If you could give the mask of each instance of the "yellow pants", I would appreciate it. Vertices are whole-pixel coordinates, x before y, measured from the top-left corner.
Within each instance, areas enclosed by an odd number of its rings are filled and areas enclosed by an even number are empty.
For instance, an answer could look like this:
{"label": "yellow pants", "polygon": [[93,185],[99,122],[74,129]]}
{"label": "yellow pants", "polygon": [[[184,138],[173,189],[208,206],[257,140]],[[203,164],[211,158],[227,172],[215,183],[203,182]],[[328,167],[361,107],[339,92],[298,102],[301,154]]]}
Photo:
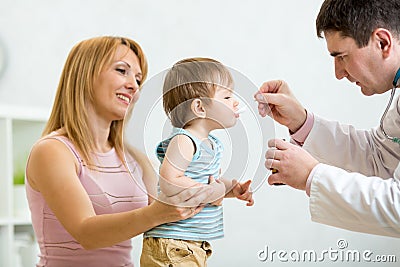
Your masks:
{"label": "yellow pants", "polygon": [[140,267],[156,267],[160,266],[175,267],[203,267],[207,266],[206,260],[212,255],[211,245],[205,241],[196,241],[180,240],[160,238],[153,237],[143,238],[143,243],[142,252],[140,260]]}

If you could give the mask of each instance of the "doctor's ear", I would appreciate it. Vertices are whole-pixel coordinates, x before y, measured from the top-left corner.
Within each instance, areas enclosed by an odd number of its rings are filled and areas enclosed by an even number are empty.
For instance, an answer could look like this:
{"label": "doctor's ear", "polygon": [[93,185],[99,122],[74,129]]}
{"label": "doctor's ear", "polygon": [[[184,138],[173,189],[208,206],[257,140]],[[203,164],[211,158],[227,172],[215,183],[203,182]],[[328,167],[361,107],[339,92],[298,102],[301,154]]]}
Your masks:
{"label": "doctor's ear", "polygon": [[382,28],[378,28],[373,32],[373,36],[378,43],[379,41],[379,47],[382,52],[383,56],[385,57],[389,56],[391,49],[393,45],[393,38],[391,32],[386,29]]}
{"label": "doctor's ear", "polygon": [[206,116],[206,111],[204,106],[204,102],[201,99],[197,98],[193,100],[191,104],[191,110],[195,116],[201,118],[205,118]]}

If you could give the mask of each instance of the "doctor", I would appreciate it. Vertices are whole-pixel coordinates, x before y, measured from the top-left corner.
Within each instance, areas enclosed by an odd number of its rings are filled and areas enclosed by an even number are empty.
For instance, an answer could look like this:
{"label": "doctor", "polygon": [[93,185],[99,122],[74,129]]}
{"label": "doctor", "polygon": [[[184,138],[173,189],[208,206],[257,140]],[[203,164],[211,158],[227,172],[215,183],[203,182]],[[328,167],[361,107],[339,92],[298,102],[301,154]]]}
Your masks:
{"label": "doctor", "polygon": [[[295,188],[306,191],[310,198],[309,206],[313,221],[349,230],[385,236],[400,237],[400,143],[396,137],[400,137],[400,107],[399,98],[395,98],[395,106],[383,114],[381,125],[373,130],[358,130],[351,126],[323,119],[306,110],[295,98],[284,81],[270,81],[263,84],[255,96],[261,116],[269,115],[279,123],[286,126],[291,133],[292,143],[276,139],[268,142],[269,148],[266,153],[265,166],[279,171],[269,176],[269,184],[283,183]],[[360,87],[362,93],[367,96],[384,93],[399,86],[400,66],[400,0],[324,0],[316,20],[317,35],[325,38],[330,55],[334,58],[335,74],[338,80],[345,78]]]}

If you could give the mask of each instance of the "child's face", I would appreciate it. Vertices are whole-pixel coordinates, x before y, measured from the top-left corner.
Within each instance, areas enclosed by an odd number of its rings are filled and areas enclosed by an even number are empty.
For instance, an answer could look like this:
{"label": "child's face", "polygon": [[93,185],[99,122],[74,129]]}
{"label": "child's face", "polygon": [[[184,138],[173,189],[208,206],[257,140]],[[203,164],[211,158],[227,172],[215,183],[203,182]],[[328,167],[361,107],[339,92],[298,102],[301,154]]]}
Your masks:
{"label": "child's face", "polygon": [[235,125],[239,116],[239,115],[235,113],[237,111],[239,102],[237,100],[233,95],[233,91],[231,89],[218,86],[217,88],[211,104],[207,106],[206,110],[207,112],[207,118],[213,121],[216,125],[216,129],[229,128]]}

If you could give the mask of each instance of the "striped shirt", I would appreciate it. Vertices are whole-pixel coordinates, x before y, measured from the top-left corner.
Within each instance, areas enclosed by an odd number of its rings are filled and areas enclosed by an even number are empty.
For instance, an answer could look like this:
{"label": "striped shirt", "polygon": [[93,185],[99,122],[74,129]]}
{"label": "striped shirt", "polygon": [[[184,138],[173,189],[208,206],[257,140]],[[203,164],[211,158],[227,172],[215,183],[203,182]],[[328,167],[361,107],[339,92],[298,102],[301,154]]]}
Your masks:
{"label": "striped shirt", "polygon": [[[223,211],[222,206],[212,206],[207,204],[201,212],[190,218],[176,222],[160,225],[150,230],[144,234],[144,237],[159,237],[186,240],[205,241],[222,238],[224,236],[223,229]],[[208,140],[212,145],[211,149],[208,145],[197,138],[184,129],[175,129],[172,135],[167,139],[163,141],[157,146],[156,152],[161,164],[163,160],[169,143],[174,136],[181,134],[188,136],[193,142],[196,147],[192,160],[185,172],[185,176],[189,177],[200,183],[208,184],[209,176],[212,175],[217,179],[220,174],[220,164],[223,147],[221,142],[213,135],[208,135]]]}

